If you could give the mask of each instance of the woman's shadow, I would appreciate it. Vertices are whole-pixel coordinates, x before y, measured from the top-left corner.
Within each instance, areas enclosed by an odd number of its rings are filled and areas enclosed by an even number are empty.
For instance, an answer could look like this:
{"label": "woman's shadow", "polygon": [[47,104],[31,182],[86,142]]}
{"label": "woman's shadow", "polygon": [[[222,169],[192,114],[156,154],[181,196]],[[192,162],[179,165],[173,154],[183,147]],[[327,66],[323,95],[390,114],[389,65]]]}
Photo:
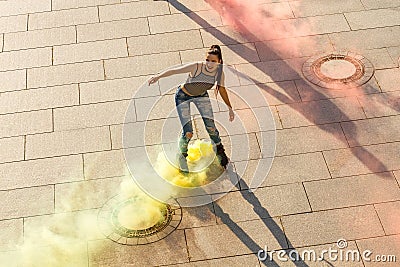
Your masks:
{"label": "woman's shadow", "polygon": [[[232,164],[229,164],[227,173],[238,178],[236,179],[229,178],[230,182],[237,181],[232,186],[237,188],[244,200],[251,204],[253,210],[277,242],[280,248],[280,251],[284,251],[286,256],[286,260],[292,261],[295,266],[302,267],[308,267],[308,266],[301,257],[301,254],[297,252],[287,237],[282,229],[272,217],[266,208],[264,208],[259,200],[251,190],[240,190],[240,186],[248,188],[248,186],[244,180],[233,170]],[[188,208],[187,212],[201,221],[207,221],[212,220],[213,215],[214,215],[235,234],[238,239],[253,253],[257,254],[258,258],[263,265],[268,266],[281,266],[274,259],[269,252],[265,250],[267,244],[259,244],[237,223],[231,218],[229,214],[224,211],[222,207],[218,205],[218,200],[211,203],[213,204],[206,205],[207,209],[206,211],[194,208]],[[258,232],[265,232],[261,227]],[[202,250],[199,248],[194,248],[198,252]],[[210,192],[204,192],[204,194],[210,194]],[[214,195],[209,195],[212,199]],[[192,197],[196,200],[196,195]],[[296,257],[290,256],[288,255],[296,255]],[[221,194],[220,192],[215,194]]]}

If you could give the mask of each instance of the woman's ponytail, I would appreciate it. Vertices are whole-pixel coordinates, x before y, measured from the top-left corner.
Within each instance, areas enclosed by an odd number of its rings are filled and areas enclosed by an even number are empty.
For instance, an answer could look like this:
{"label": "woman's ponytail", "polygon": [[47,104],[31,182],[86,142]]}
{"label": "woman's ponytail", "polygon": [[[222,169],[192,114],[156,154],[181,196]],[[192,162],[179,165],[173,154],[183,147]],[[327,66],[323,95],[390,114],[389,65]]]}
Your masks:
{"label": "woman's ponytail", "polygon": [[220,61],[220,63],[218,67],[217,76],[217,83],[215,91],[215,96],[217,97],[219,89],[221,82],[223,67],[223,62],[222,53],[221,49],[219,45],[212,45],[209,50],[208,53],[209,54],[217,55]]}

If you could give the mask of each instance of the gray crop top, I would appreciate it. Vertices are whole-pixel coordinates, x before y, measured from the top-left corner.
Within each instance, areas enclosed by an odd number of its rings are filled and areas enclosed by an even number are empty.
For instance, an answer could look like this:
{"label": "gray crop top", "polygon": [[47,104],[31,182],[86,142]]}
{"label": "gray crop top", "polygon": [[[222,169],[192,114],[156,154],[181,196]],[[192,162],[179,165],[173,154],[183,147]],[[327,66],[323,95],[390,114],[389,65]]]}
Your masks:
{"label": "gray crop top", "polygon": [[[204,94],[205,92],[213,87],[216,81],[217,72],[214,76],[206,75],[203,71],[203,65],[201,62],[201,70],[199,74],[191,78],[190,73],[184,85],[185,88],[190,95],[197,96]],[[199,65],[197,63],[197,68],[195,74],[197,73]]]}

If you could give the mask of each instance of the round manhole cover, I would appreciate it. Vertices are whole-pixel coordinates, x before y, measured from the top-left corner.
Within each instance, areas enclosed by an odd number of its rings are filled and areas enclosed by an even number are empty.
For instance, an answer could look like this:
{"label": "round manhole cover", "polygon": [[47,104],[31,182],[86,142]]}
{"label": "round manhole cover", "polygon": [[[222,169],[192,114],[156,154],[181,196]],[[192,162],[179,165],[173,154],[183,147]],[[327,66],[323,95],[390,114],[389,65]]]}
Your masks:
{"label": "round manhole cover", "polygon": [[98,216],[98,221],[100,229],[105,236],[115,242],[126,245],[138,245],[152,243],[157,241],[167,236],[177,228],[181,220],[182,216],[181,208],[178,203],[174,206],[153,201],[143,201],[143,198],[132,197],[123,199],[121,195],[117,195],[109,200],[105,204],[100,210]]}
{"label": "round manhole cover", "polygon": [[342,89],[356,87],[363,85],[369,80],[370,80],[374,73],[374,68],[370,61],[363,56],[350,52],[335,52],[327,54],[312,57],[303,64],[302,70],[305,78],[312,83],[325,88]]}

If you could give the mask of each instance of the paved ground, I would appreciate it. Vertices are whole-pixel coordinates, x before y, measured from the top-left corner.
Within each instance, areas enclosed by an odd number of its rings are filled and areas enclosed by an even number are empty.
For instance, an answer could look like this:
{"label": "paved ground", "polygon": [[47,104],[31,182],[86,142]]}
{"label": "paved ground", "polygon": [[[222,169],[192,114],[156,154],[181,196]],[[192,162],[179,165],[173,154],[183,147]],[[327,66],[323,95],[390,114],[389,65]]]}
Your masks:
{"label": "paved ground", "polygon": [[[260,262],[255,254],[260,249],[314,249],[318,251],[336,246],[337,239],[346,239],[350,250],[372,250],[374,255],[396,255],[400,262],[400,68],[400,4],[399,0],[285,1],[245,1],[242,8],[233,5],[234,1],[209,1],[213,7],[201,0],[140,1],[118,0],[11,0],[0,2],[0,125],[0,171],[1,175],[0,210],[0,266],[159,266],[295,266],[292,261]],[[132,95],[149,76],[169,66],[202,58],[206,49],[213,43],[222,45],[225,63],[248,75],[258,83],[274,114],[277,131],[276,157],[269,175],[255,193],[246,191],[255,162],[264,155],[260,148],[260,132],[249,126],[244,134],[249,137],[252,154],[249,167],[239,187],[214,203],[204,207],[184,209],[182,222],[177,230],[159,242],[143,246],[122,246],[105,239],[96,227],[96,215],[99,208],[119,190],[119,184],[127,176],[121,136],[126,110],[131,100],[136,105],[136,117],[130,121],[133,126],[142,119],[141,108],[152,104],[154,97],[160,96],[165,88],[158,84],[132,100]],[[350,90],[329,90],[309,84],[301,75],[301,65],[309,56],[336,50],[348,50],[364,55],[374,64],[374,77],[362,87]],[[398,263],[356,262],[306,262],[296,262],[297,266],[398,266]],[[238,117],[247,118],[249,108],[232,95],[232,101]],[[156,130],[165,114],[160,111],[151,118]],[[162,103],[173,108],[173,96],[167,95]],[[233,165],[237,168],[248,162],[238,156]],[[216,114],[225,112],[224,105],[214,106]],[[265,22],[256,14],[254,10],[264,10]],[[234,29],[228,25],[232,22],[243,25]],[[68,245],[59,245],[68,240]]]}

